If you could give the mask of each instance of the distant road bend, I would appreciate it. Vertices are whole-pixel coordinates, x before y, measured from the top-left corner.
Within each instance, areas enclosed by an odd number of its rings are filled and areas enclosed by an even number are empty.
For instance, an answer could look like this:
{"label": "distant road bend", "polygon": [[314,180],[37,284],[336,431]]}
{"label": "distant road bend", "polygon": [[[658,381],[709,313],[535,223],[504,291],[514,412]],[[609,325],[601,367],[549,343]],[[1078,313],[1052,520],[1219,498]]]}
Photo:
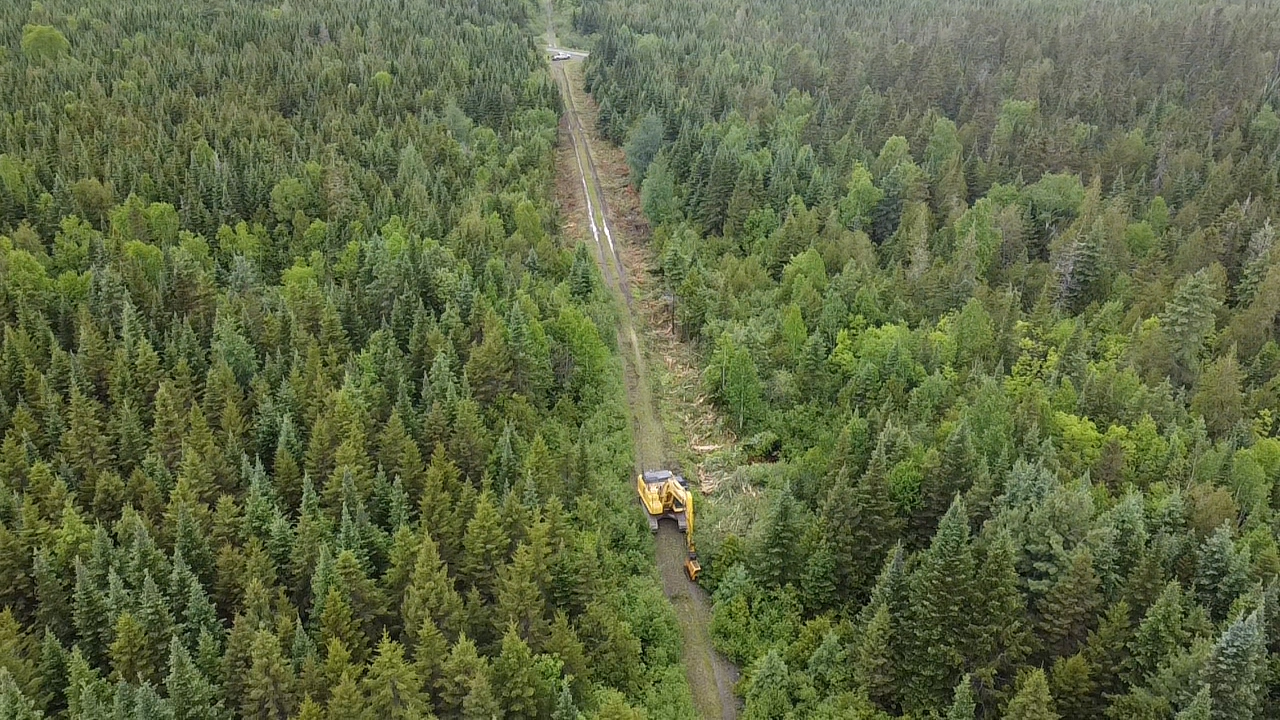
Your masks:
{"label": "distant road bend", "polygon": [[550,54],[568,54],[572,59],[579,60],[587,58],[590,54],[588,52],[566,48],[552,47],[547,47],[547,52]]}

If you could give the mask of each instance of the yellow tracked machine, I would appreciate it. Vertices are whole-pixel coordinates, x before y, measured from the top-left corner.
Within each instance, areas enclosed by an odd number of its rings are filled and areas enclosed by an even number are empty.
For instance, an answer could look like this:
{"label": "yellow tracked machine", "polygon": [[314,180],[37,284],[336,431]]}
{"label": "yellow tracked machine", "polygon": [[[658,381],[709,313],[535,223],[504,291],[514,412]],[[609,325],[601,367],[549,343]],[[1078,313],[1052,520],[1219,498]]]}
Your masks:
{"label": "yellow tracked machine", "polygon": [[688,555],[684,564],[685,571],[691,581],[696,581],[701,569],[693,541],[694,515],[694,503],[686,479],[668,470],[644,471],[637,475],[636,487],[642,504],[647,512],[651,531],[657,532],[660,520],[670,519],[675,521],[679,529],[685,536]]}

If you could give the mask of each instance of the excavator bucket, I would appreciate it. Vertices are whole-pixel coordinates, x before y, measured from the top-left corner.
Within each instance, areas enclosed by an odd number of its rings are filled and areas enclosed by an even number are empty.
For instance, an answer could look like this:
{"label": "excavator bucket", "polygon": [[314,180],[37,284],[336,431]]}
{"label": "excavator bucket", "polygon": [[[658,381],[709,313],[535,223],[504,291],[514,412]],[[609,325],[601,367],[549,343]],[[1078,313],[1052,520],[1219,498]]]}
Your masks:
{"label": "excavator bucket", "polygon": [[685,571],[690,581],[697,582],[701,569],[700,563],[696,553],[690,553],[684,564]]}

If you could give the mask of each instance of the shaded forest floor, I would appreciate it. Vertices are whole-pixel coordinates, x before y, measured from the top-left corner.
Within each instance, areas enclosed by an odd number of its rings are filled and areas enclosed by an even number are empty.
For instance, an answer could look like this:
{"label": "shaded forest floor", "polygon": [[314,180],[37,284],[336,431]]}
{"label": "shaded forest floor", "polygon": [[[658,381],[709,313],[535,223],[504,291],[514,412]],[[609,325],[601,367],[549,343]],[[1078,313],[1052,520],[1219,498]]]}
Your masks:
{"label": "shaded forest floor", "polygon": [[[637,470],[679,466],[687,472],[697,464],[690,450],[717,445],[710,430],[718,424],[711,413],[697,411],[698,404],[656,397],[653,386],[663,395],[672,390],[697,393],[697,373],[691,351],[668,332],[661,331],[662,302],[647,289],[650,259],[639,243],[649,232],[638,207],[638,198],[629,185],[622,151],[594,137],[595,105],[582,89],[581,61],[555,63],[555,75],[564,100],[557,188],[564,230],[569,237],[591,243],[605,283],[619,302],[618,348],[623,355]],[[703,718],[735,718],[739,707],[732,691],[738,676],[737,669],[714,650],[710,634],[710,598],[701,587],[687,580],[683,572],[684,540],[674,525],[663,524],[656,538],[656,559],[665,593],[676,610],[682,636],[683,660],[697,710]]]}

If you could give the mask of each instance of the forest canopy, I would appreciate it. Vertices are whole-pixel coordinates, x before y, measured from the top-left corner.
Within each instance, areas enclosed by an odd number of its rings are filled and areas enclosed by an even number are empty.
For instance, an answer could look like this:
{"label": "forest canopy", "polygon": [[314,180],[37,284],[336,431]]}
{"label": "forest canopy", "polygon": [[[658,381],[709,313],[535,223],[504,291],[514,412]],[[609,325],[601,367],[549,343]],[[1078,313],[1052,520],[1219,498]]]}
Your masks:
{"label": "forest canopy", "polygon": [[720,648],[744,667],[745,718],[1248,719],[1280,716],[1280,521],[1280,344],[1280,256],[1276,241],[1280,7],[1251,2],[976,2],[580,0],[572,10],[576,31],[593,38],[585,83],[600,105],[598,131],[626,149],[633,184],[652,229],[650,248],[678,333],[698,347],[705,391],[740,442],[708,462],[753,492],[718,494],[699,531]]}
{"label": "forest canopy", "polygon": [[632,467],[610,304],[593,271],[560,236],[552,193],[559,96],[535,37],[543,30],[541,9],[519,0],[412,2],[377,0],[264,3],[253,0],[50,2],[0,6],[0,601],[0,718],[215,720],[221,718],[464,718],[693,717],[671,613],[654,577],[647,538],[625,481]]}

